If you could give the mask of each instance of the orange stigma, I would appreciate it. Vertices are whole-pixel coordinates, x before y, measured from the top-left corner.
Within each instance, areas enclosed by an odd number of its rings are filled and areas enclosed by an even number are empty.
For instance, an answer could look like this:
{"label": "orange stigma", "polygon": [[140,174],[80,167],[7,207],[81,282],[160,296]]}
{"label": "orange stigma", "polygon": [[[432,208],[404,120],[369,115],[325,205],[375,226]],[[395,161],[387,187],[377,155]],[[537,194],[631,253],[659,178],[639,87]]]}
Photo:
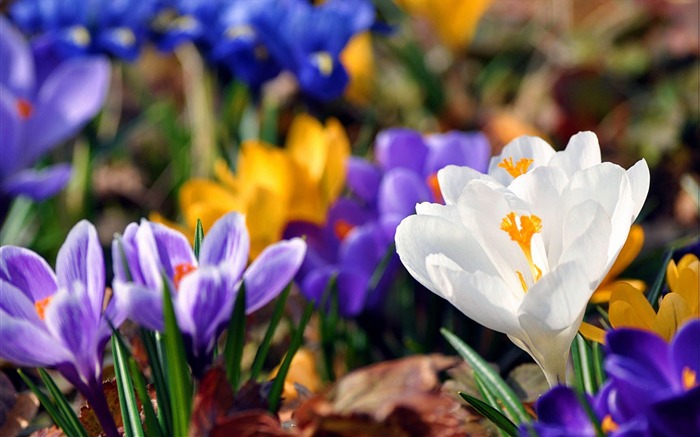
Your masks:
{"label": "orange stigma", "polygon": [[350,232],[354,229],[354,225],[353,225],[348,222],[344,220],[340,219],[335,222],[333,229],[335,234],[341,241],[345,239]]}
{"label": "orange stigma", "polygon": [[524,158],[519,159],[515,165],[513,163],[512,157],[509,157],[502,160],[498,165],[498,167],[504,168],[514,179],[521,175],[525,174],[528,170],[533,161],[532,159]]}
{"label": "orange stigma", "polygon": [[[520,216],[519,224],[515,213],[511,212],[501,221],[501,230],[507,232],[511,239],[517,243],[523,252],[530,266],[533,279],[536,283],[541,277],[542,273],[541,269],[534,264],[531,251],[531,240],[535,233],[541,232],[542,226],[541,220],[537,215],[524,216]],[[528,287],[521,272],[516,271],[524,291],[527,291]]]}
{"label": "orange stigma", "polygon": [[32,115],[33,111],[33,106],[28,100],[19,98],[16,103],[16,107],[21,119],[28,119]]}
{"label": "orange stigma", "polygon": [[190,273],[196,270],[198,268],[191,264],[187,263],[183,263],[175,266],[174,271],[175,269],[173,280],[176,290],[179,289],[180,283],[183,278]]}
{"label": "orange stigma", "polygon": [[682,385],[685,390],[690,390],[698,385],[697,377],[697,373],[688,367],[684,367],[682,373],[682,378],[681,376]]}
{"label": "orange stigma", "polygon": [[601,424],[601,430],[606,434],[616,431],[619,427],[619,425],[612,419],[611,415],[607,414],[604,418]]}
{"label": "orange stigma", "polygon": [[52,295],[47,297],[39,300],[35,302],[35,309],[40,319],[43,320],[45,319],[45,312],[47,307],[50,303],[52,299]]}
{"label": "orange stigma", "polygon": [[428,186],[432,193],[436,202],[440,203],[444,203],[444,200],[442,196],[437,175],[437,173],[433,173],[428,177],[426,181]]}

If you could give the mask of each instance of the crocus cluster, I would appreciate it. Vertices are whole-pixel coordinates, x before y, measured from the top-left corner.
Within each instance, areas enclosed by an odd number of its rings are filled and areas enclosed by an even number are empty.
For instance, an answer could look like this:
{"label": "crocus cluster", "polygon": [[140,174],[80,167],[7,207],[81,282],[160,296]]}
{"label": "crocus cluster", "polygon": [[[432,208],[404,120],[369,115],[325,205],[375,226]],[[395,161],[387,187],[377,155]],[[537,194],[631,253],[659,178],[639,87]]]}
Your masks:
{"label": "crocus cluster", "polygon": [[52,53],[62,59],[97,54],[109,55],[132,62],[139,56],[143,43],[148,39],[150,22],[160,6],[158,0],[120,0],[114,1],[92,0],[19,0],[12,3],[9,13],[12,19],[23,32],[36,38],[38,44],[47,44],[56,50]]}
{"label": "crocus cluster", "polygon": [[216,340],[226,326],[241,285],[245,282],[246,296],[246,313],[250,314],[275,298],[293,278],[302,262],[306,247],[305,243],[300,239],[279,242],[266,248],[246,270],[250,242],[244,217],[238,213],[228,213],[217,221],[207,233],[202,243],[201,251],[197,260],[186,236],[161,224],[143,220],[140,225],[132,224],[127,227],[123,236],[113,242],[112,251],[115,262],[114,294],[120,308],[132,319],[146,328],[159,331],[164,331],[163,292],[168,289],[173,297],[173,303],[178,325],[183,334],[191,367],[195,376],[201,376],[205,367],[210,363]]}
{"label": "crocus cluster", "polygon": [[588,300],[610,268],[626,240],[632,223],[643,205],[649,186],[649,171],[645,161],[640,161],[628,170],[611,163],[601,163],[600,148],[595,134],[587,132],[574,135],[564,151],[557,152],[543,140],[533,137],[521,137],[508,144],[499,156],[492,158],[487,175],[468,167],[448,166],[438,172],[439,188],[446,204],[422,203],[416,206],[417,214],[403,220],[396,231],[396,247],[401,260],[413,277],[432,291],[449,301],[470,318],[491,329],[507,334],[515,344],[530,354],[543,370],[551,386],[564,382],[569,348],[582,320]]}
{"label": "crocus cluster", "polygon": [[4,17],[0,17],[0,145],[2,152],[0,168],[0,212],[10,199],[21,194],[39,201],[53,195],[65,186],[70,177],[71,171],[69,164],[60,164],[37,170],[32,168],[36,162],[54,147],[71,137],[102,108],[109,85],[109,65],[106,59],[99,57],[90,57],[62,62],[47,69],[39,68],[35,63],[40,60],[32,51],[26,40]]}
{"label": "crocus cluster", "polygon": [[[687,436],[700,434],[700,386],[698,376],[700,369],[700,320],[696,319],[685,324],[669,344],[656,334],[647,331],[628,328],[618,329],[607,333],[605,368],[609,379],[594,398],[577,395],[574,390],[565,386],[554,387],[539,399],[536,406],[538,419],[531,427],[541,436],[597,436],[596,427],[581,400],[585,399],[604,433],[611,436]],[[522,436],[530,436],[530,426],[522,425],[520,431]]]}
{"label": "crocus cluster", "polygon": [[105,303],[105,267],[102,248],[93,225],[83,220],[72,229],[58,254],[55,273],[41,257],[28,249],[4,245],[0,251],[0,357],[22,366],[55,368],[85,396],[108,436],[119,436],[102,391],[102,357],[113,326],[117,329],[127,317],[148,329],[164,331],[163,293],[171,293],[178,326],[183,334],[187,354],[193,374],[199,378],[210,363],[215,343],[230,318],[238,292],[244,283],[246,291],[246,314],[255,311],[273,299],[294,277],[303,259],[306,246],[301,239],[280,242],[267,248],[247,269],[249,239],[243,216],[231,212],[217,221],[204,238],[198,260],[185,236],[162,225],[145,221],[130,224],[121,237],[115,238],[112,248],[114,277],[112,299]]}
{"label": "crocus cluster", "polygon": [[321,302],[330,280],[334,277],[338,294],[340,312],[347,316],[356,315],[366,308],[376,307],[381,302],[398,266],[398,261],[392,245],[396,227],[401,220],[412,213],[416,203],[426,201],[442,201],[437,184],[436,171],[449,164],[467,166],[481,171],[485,170],[490,152],[490,147],[486,138],[480,133],[451,132],[443,134],[423,135],[413,130],[396,128],[383,131],[377,137],[375,148],[375,162],[352,156],[348,161],[347,186],[350,194],[340,199],[331,207],[327,221],[322,227],[300,222],[290,224],[285,232],[287,236],[305,235],[310,248],[297,279],[306,298]]}
{"label": "crocus cluster", "polygon": [[177,12],[159,26],[161,35],[160,47],[164,49],[170,49],[185,41],[192,41],[200,48],[209,60],[224,68],[237,78],[256,88],[284,70],[293,73],[305,95],[321,100],[329,100],[339,97],[348,85],[349,75],[340,59],[341,53],[353,36],[370,28],[374,22],[374,10],[370,1],[362,0],[351,2],[332,0],[316,5],[304,0],[213,1],[207,0],[171,0],[166,3],[170,11]]}

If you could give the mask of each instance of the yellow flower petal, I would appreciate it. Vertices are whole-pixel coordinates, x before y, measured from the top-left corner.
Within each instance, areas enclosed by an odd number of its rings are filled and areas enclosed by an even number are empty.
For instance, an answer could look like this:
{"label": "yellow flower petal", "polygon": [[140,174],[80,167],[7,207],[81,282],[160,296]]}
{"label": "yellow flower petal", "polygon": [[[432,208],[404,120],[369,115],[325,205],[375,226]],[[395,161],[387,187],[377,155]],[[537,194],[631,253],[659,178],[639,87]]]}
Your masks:
{"label": "yellow flower petal", "polygon": [[287,205],[280,202],[279,197],[274,193],[260,187],[255,193],[249,206],[246,221],[250,236],[251,249],[250,258],[256,258],[262,251],[267,246],[281,240],[284,227],[286,221]]}
{"label": "yellow flower petal", "polygon": [[[306,348],[300,348],[292,359],[287,375],[285,379],[284,391],[283,395],[285,399],[295,399],[298,395],[297,391],[294,387],[294,383],[300,384],[313,393],[317,392],[321,387],[321,381],[316,366],[313,354]],[[279,371],[279,365],[270,374],[271,379],[275,377]]]}
{"label": "yellow flower petal", "polygon": [[612,267],[604,279],[603,283],[607,282],[615,278],[627,268],[637,256],[641,250],[644,243],[644,233],[643,228],[639,225],[633,224],[630,230],[628,237]]}
{"label": "yellow flower petal", "polygon": [[586,322],[582,322],[579,331],[585,338],[605,345],[605,337],[606,331],[594,325],[590,324]]}
{"label": "yellow flower petal", "polygon": [[221,215],[231,211],[237,211],[245,213],[245,204],[242,199],[234,195],[231,191],[226,189],[221,185],[212,181],[204,179],[191,179],[183,184],[179,193],[179,201],[185,218],[185,222],[192,230],[196,225],[197,218],[201,220],[206,232]]}
{"label": "yellow flower petal", "polygon": [[695,269],[690,266],[681,270],[673,293],[677,294],[685,300],[691,313],[697,316],[700,316],[699,306],[700,294],[700,278],[697,269],[698,262],[696,258],[695,263]]}
{"label": "yellow flower petal", "polygon": [[646,284],[644,281],[632,279],[622,279],[610,283],[601,285],[594,293],[590,299],[590,303],[595,304],[600,304],[609,302],[613,291],[619,284],[624,283],[636,289],[641,293],[646,292]]}
{"label": "yellow flower petal", "polygon": [[656,315],[651,305],[643,295],[636,289],[630,285],[625,283],[619,283],[612,292],[609,309],[609,318],[611,325],[615,328],[625,326],[651,330],[655,319]]}
{"label": "yellow flower petal", "polygon": [[363,105],[369,102],[374,91],[375,83],[374,83],[375,71],[371,32],[364,32],[353,36],[341,53],[340,58],[341,62],[350,76],[350,81],[345,91],[346,98],[356,104]]}
{"label": "yellow flower petal", "polygon": [[317,182],[321,180],[326,164],[328,153],[327,141],[323,126],[317,119],[305,114],[300,114],[295,117],[290,127],[286,143],[286,147],[293,160],[307,172],[311,180]]}
{"label": "yellow flower petal", "polygon": [[343,127],[338,120],[331,118],[326,122],[326,136],[329,149],[327,155],[326,166],[321,183],[322,198],[328,206],[335,201],[341,193],[344,186],[347,172],[347,168],[346,163],[351,153],[350,143],[346,133]]}
{"label": "yellow flower petal", "polygon": [[290,162],[288,157],[283,149],[275,148],[259,141],[245,141],[241,147],[237,170],[239,179],[248,187],[261,187],[278,196],[281,201],[286,202],[291,198],[293,183],[291,176]]}
{"label": "yellow flower petal", "polygon": [[665,340],[669,341],[684,321],[691,317],[691,313],[685,300],[677,294],[673,293],[668,293],[662,300],[660,304],[658,313],[652,326],[653,330],[662,336]]}
{"label": "yellow flower petal", "polygon": [[453,50],[458,51],[464,48],[470,41],[476,29],[479,20],[490,4],[492,0],[442,0],[438,1],[432,0],[397,0],[397,4],[414,16],[421,16],[428,21],[444,44]]}

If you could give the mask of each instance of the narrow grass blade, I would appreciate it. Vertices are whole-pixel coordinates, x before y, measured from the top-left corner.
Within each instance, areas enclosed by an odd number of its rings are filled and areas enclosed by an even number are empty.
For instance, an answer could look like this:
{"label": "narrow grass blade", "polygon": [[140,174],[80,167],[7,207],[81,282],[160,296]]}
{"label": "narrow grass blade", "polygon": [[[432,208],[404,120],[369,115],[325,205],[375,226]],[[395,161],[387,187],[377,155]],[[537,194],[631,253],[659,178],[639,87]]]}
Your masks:
{"label": "narrow grass blade", "polygon": [[604,353],[600,344],[596,342],[591,342],[592,350],[592,355],[593,368],[595,379],[596,386],[599,388],[605,383],[606,379],[606,375],[604,369]]}
{"label": "narrow grass blade", "polygon": [[163,336],[165,347],[165,354],[167,358],[167,379],[170,390],[171,411],[173,415],[173,435],[184,436],[188,433],[191,410],[191,398],[192,394],[190,374],[188,368],[182,335],[178,326],[169,289],[165,277],[164,279],[163,299],[164,303],[163,307],[165,326],[165,332]]}
{"label": "narrow grass blade", "polygon": [[149,395],[145,381],[137,363],[133,357],[129,357],[128,361],[130,373],[133,381],[135,390],[141,403],[145,418],[146,434],[150,437],[163,437],[163,431],[159,423]]}
{"label": "narrow grass blade", "polygon": [[246,316],[245,312],[246,306],[246,294],[245,283],[242,283],[236,299],[229,322],[224,350],[224,355],[226,370],[226,374],[234,392],[236,392],[240,386],[241,372],[241,363],[245,341],[246,323]]}
{"label": "narrow grass blade", "polygon": [[666,269],[669,263],[672,258],[674,251],[673,249],[668,249],[665,254],[662,266],[652,286],[647,295],[647,297],[652,306],[655,311],[658,311],[659,307],[659,300],[663,287],[666,273]]}
{"label": "narrow grass blade", "polygon": [[289,370],[293,358],[303,341],[303,337],[306,326],[313,312],[314,303],[310,301],[307,305],[297,328],[293,335],[287,352],[272,385],[268,399],[269,401],[269,411],[275,413],[279,406],[286,376]]}
{"label": "narrow grass blade", "polygon": [[158,352],[158,348],[154,333],[145,329],[141,328],[141,338],[146,351],[155,387],[158,406],[158,418],[165,435],[172,435],[172,417],[170,407],[170,402],[167,384],[167,379],[165,375],[163,363]]}
{"label": "narrow grass blade", "polygon": [[518,427],[502,413],[485,402],[479,399],[469,395],[463,392],[459,392],[460,396],[479,412],[481,414],[487,418],[501,430],[511,437],[518,437]]}
{"label": "narrow grass blade", "polygon": [[[503,414],[502,408],[497,399],[493,395],[486,387],[483,382],[478,376],[477,374],[474,374],[474,380],[477,388],[485,401],[489,405],[494,409]],[[503,436],[508,435],[508,433],[502,429],[499,429],[500,434]],[[500,427],[498,424],[494,422],[495,425]]]}
{"label": "narrow grass blade", "polygon": [[43,369],[37,369],[41,378],[52,397],[56,406],[71,425],[81,436],[87,437],[87,433],[78,419],[78,416],[75,412],[66,398],[48,373]]}
{"label": "narrow grass blade", "polygon": [[524,422],[530,422],[531,419],[517,396],[499,375],[491,368],[489,364],[472,349],[463,342],[456,336],[449,331],[443,328],[441,333],[463,358],[470,364],[474,371],[482,381],[487,389],[498,399],[503,403],[507,416],[517,424]]}
{"label": "narrow grass blade", "polygon": [[[17,372],[30,389],[37,397],[55,424],[67,434],[71,436],[71,432],[78,433],[74,435],[86,435],[75,429],[71,422],[67,419],[53,402],[21,369],[17,369]],[[85,432],[81,425],[82,432]]]}
{"label": "narrow grass blade", "polygon": [[263,100],[263,113],[260,131],[260,140],[261,140],[269,144],[277,144],[277,137],[279,110],[278,104],[275,98],[267,98]]}
{"label": "narrow grass blade", "polygon": [[144,436],[143,430],[141,425],[139,408],[135,397],[133,384],[129,374],[128,363],[129,354],[125,347],[118,337],[118,333],[113,332],[111,341],[113,353],[115,376],[117,384],[120,408],[123,421],[125,435]]}
{"label": "narrow grass blade", "polygon": [[596,415],[592,406],[588,398],[585,393],[575,390],[578,399],[581,405],[583,406],[590,421],[594,425],[596,432],[596,437],[605,437],[606,435],[602,430],[600,422]]}
{"label": "narrow grass blade", "polygon": [[576,380],[575,382],[576,386],[580,391],[593,394],[597,391],[597,387],[595,383],[595,374],[592,353],[585,339],[579,334],[577,334],[572,344],[571,349],[572,358]]}
{"label": "narrow grass blade", "polygon": [[196,258],[199,259],[199,256],[203,239],[204,239],[204,232],[201,220],[197,219],[194,237],[194,245],[193,249]]}
{"label": "narrow grass blade", "polygon": [[251,369],[250,379],[256,381],[261,371],[268,353],[271,342],[277,327],[283,315],[287,299],[291,290],[292,283],[290,283],[279,296],[276,301],[274,310],[263,339],[256,353]]}

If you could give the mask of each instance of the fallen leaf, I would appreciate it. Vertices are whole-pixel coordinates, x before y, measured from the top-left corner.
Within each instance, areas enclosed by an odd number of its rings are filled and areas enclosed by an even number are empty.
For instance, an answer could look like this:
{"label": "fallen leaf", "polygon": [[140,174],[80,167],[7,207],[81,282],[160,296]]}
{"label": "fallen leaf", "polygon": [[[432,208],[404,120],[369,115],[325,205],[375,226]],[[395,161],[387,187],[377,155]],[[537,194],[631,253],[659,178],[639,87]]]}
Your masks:
{"label": "fallen leaf", "polygon": [[31,392],[17,393],[9,377],[4,372],[0,372],[0,436],[7,436],[18,435],[21,430],[25,429],[36,415],[39,407],[39,402],[35,395]]}

